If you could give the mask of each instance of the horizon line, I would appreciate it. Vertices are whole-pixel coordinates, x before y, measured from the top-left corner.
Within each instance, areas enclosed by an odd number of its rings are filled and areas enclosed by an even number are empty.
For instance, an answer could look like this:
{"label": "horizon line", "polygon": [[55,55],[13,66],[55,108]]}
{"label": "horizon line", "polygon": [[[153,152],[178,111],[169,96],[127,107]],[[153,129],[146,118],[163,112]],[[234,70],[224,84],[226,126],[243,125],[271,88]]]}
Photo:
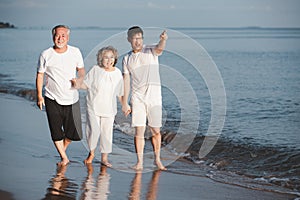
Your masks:
{"label": "horizon line", "polygon": [[[233,27],[235,26],[230,26],[216,27],[218,26],[206,27],[186,26],[187,27],[181,26],[172,26],[168,27],[155,27],[158,28],[177,29],[259,29],[300,29],[300,27],[292,27],[294,26],[288,27],[279,27],[281,26],[276,27],[258,26],[239,26]],[[116,27],[96,26],[88,25],[86,26],[70,26],[71,29],[122,29],[126,30],[129,28],[127,27]],[[14,29],[51,29],[54,27],[46,26],[14,26]],[[153,26],[145,26],[142,28],[150,28],[148,27],[156,28]]]}

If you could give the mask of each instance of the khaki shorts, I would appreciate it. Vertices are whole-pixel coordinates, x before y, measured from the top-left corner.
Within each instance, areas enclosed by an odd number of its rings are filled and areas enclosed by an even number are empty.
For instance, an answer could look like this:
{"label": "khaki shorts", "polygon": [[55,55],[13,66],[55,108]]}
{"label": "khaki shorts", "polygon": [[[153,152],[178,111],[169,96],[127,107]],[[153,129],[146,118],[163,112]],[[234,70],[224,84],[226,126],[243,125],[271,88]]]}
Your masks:
{"label": "khaki shorts", "polygon": [[148,126],[155,128],[160,128],[162,125],[162,105],[160,104],[154,104],[142,102],[138,100],[134,100],[136,101],[132,101],[132,127],[142,126],[146,126],[148,120]]}

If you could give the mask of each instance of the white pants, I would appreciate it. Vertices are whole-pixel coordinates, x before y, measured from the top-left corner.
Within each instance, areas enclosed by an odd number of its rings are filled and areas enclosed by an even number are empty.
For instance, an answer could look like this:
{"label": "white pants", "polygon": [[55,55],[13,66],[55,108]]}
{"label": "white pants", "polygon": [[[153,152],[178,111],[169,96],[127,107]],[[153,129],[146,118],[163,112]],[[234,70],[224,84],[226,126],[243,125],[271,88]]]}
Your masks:
{"label": "white pants", "polygon": [[103,153],[111,153],[112,151],[113,130],[113,125],[115,116],[109,117],[103,117],[95,115],[93,111],[88,109],[87,111],[86,132],[87,141],[89,146],[90,150],[92,150],[96,149],[99,138],[100,136],[100,152]]}

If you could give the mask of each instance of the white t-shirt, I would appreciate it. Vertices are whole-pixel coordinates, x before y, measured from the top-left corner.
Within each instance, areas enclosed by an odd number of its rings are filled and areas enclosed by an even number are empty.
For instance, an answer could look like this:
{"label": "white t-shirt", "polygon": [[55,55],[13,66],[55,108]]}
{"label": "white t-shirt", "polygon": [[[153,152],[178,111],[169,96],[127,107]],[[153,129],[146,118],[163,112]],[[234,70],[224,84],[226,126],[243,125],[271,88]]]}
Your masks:
{"label": "white t-shirt", "polygon": [[37,68],[37,71],[41,73],[45,73],[46,80],[45,83],[45,96],[53,100],[56,100],[58,104],[63,105],[70,105],[76,103],[79,99],[79,95],[76,89],[72,88],[71,81],[74,78],[76,78],[76,72],[77,72],[76,68],[83,68],[84,66],[82,55],[79,49],[75,47],[68,45],[66,52],[62,53],[58,53],[51,47],[43,51],[40,56]]}
{"label": "white t-shirt", "polygon": [[110,117],[116,115],[117,111],[117,104],[116,97],[123,96],[124,91],[124,87],[122,75],[121,71],[117,68],[113,71],[105,71],[105,69],[95,64],[87,74],[84,80],[84,82],[88,89],[87,100],[87,108],[93,110],[97,116]]}
{"label": "white t-shirt", "polygon": [[146,103],[153,102],[151,103],[161,104],[161,85],[159,71],[159,66],[158,55],[155,53],[154,46],[144,46],[140,52],[136,53],[130,51],[128,54],[124,56],[123,61],[123,73],[126,74],[130,73],[131,77],[131,91],[132,95],[131,100],[133,101],[137,99]]}

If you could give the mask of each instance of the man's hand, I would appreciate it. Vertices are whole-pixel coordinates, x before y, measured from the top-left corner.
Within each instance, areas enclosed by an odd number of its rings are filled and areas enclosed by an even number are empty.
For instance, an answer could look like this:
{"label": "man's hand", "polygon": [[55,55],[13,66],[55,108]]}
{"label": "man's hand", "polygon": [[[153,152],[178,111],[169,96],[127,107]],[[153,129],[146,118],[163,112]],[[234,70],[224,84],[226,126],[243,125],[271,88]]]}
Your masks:
{"label": "man's hand", "polygon": [[160,38],[160,40],[167,40],[168,38],[167,31],[165,30],[161,33]]}
{"label": "man's hand", "polygon": [[44,105],[45,106],[44,98],[42,97],[38,97],[37,100],[37,106],[38,106],[41,111]]}
{"label": "man's hand", "polygon": [[74,77],[71,81],[70,79],[72,87],[76,88],[77,86],[78,88],[77,79],[75,78]]}
{"label": "man's hand", "polygon": [[131,112],[131,107],[127,104],[126,104],[122,106],[122,109],[123,113],[125,116],[126,118]]}

